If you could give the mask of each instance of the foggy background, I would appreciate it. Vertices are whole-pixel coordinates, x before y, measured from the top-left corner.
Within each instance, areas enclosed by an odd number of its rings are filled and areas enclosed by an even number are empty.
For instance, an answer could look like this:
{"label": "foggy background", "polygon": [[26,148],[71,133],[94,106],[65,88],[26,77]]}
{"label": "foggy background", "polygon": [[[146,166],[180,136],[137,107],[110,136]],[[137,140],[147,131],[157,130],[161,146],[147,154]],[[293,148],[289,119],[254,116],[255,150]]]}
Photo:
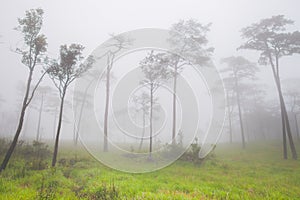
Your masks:
{"label": "foggy background", "polygon": [[[59,46],[63,44],[79,43],[86,47],[85,54],[86,56],[99,45],[109,38],[110,33],[116,34],[140,28],[158,28],[167,29],[179,20],[193,18],[204,24],[213,23],[208,34],[209,45],[215,48],[212,59],[217,68],[221,68],[220,59],[225,57],[241,55],[253,62],[257,62],[259,53],[244,50],[236,51],[242,42],[240,29],[264,18],[268,18],[274,15],[284,14],[286,18],[294,20],[295,24],[291,26],[291,30],[300,30],[300,15],[299,10],[300,2],[296,0],[283,1],[279,0],[272,1],[266,0],[262,1],[256,0],[248,1],[238,0],[216,1],[218,0],[204,1],[189,0],[185,1],[174,0],[170,1],[133,1],[129,0],[125,1],[82,1],[78,2],[67,0],[63,1],[51,0],[40,1],[32,0],[22,1],[12,0],[1,2],[0,13],[0,54],[1,58],[0,73],[0,96],[6,101],[0,105],[2,113],[1,119],[12,117],[9,113],[14,113],[18,116],[20,101],[24,95],[17,90],[27,77],[27,69],[20,61],[20,56],[12,51],[22,40],[22,36],[12,29],[17,26],[17,18],[24,16],[25,10],[33,8],[41,8],[45,11],[42,33],[46,35],[48,44],[48,54],[52,57],[57,57]],[[281,62],[281,80],[300,78],[300,55],[295,55],[291,57],[282,57]],[[270,66],[259,66],[260,70],[257,82],[264,84],[268,99],[275,99],[274,104],[279,104]],[[26,133],[30,134],[30,130],[32,130],[31,138],[35,136],[37,114],[36,110],[31,109],[26,112],[29,122],[25,122],[23,133],[20,137],[26,138]],[[44,137],[51,138],[53,131],[53,117],[49,114],[45,114],[43,121]],[[72,131],[65,131],[61,135],[61,139],[72,139]],[[63,130],[72,130],[72,123],[63,123]],[[12,136],[15,130],[16,123],[12,123],[10,132],[5,133]],[[52,85],[51,81],[45,80],[41,85]],[[72,122],[72,116],[66,116],[67,121]],[[71,101],[71,90],[68,97]]]}

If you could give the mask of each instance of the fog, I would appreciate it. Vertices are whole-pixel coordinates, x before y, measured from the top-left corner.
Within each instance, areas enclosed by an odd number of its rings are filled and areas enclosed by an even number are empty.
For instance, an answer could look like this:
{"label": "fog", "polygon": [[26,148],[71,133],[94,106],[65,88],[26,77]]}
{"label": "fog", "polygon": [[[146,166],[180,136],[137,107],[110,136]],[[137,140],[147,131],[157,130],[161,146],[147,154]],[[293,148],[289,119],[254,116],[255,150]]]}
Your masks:
{"label": "fog", "polygon": [[[225,65],[220,63],[220,59],[231,56],[243,56],[256,64],[259,56],[258,52],[236,49],[243,43],[240,30],[244,27],[265,18],[281,14],[295,21],[294,25],[290,26],[290,31],[300,30],[300,15],[299,10],[300,2],[296,0],[280,1],[282,0],[266,1],[253,0],[243,1],[234,0],[222,1],[213,0],[209,1],[198,1],[194,0],[182,1],[137,1],[98,1],[92,0],[76,2],[68,0],[64,1],[38,1],[34,0],[22,1],[12,0],[2,2],[0,9],[0,21],[1,25],[0,34],[0,53],[1,57],[0,76],[0,96],[4,100],[0,105],[2,122],[12,121],[8,124],[1,123],[2,129],[1,136],[12,138],[17,124],[15,119],[19,115],[20,101],[24,95],[19,91],[17,86],[24,84],[27,76],[27,69],[21,62],[21,57],[13,51],[22,42],[22,37],[14,28],[17,24],[17,18],[23,17],[26,10],[33,8],[41,8],[45,11],[42,33],[46,35],[48,44],[48,55],[57,58],[59,46],[63,44],[79,43],[85,46],[84,55],[88,55],[109,38],[111,33],[118,34],[141,28],[152,28],[169,29],[171,25],[181,20],[195,19],[204,24],[212,23],[210,30],[207,34],[208,45],[214,48],[212,59],[215,67],[221,70]],[[197,82],[197,77],[188,76],[190,80],[194,85],[199,101],[199,113],[204,116],[200,122],[200,128],[202,132],[206,132],[209,122],[211,111],[209,95],[205,88],[205,81],[201,80]],[[258,65],[259,69],[255,83],[263,86],[266,102],[273,102],[275,109],[279,110],[279,103],[275,84],[270,67]],[[294,55],[289,57],[285,57],[280,60],[282,80],[300,80],[300,55]],[[122,66],[127,66],[126,71],[135,68],[146,53],[134,54],[128,57],[121,58],[116,64],[113,71],[116,80],[123,76]],[[72,111],[72,89],[67,93],[67,98],[70,103],[65,114],[61,139],[73,139],[73,126],[74,117]],[[35,138],[38,118],[38,112],[31,107],[27,112],[22,138],[27,139]],[[53,114],[45,113],[42,120],[42,139],[53,139],[55,127],[53,128],[55,121]],[[104,101],[104,83],[100,81],[95,101],[99,103],[99,107],[94,108],[99,115],[99,121],[103,121]],[[228,131],[225,123],[224,131],[219,142],[228,142]],[[239,127],[234,124],[233,129],[235,141],[240,141]],[[166,100],[172,98],[168,95],[163,96],[166,92],[160,90],[162,105],[167,105]],[[270,127],[266,124],[266,128],[274,129],[274,138],[280,137],[280,127]],[[47,76],[41,86],[50,86],[57,91]],[[274,124],[274,120],[280,120],[279,114],[267,123]],[[171,128],[170,118],[166,126],[167,131]],[[170,113],[172,108],[164,108],[164,113]],[[34,101],[39,102],[38,94]],[[248,126],[254,123],[250,120]],[[58,95],[55,91],[53,96]],[[110,129],[115,130],[116,126]],[[119,140],[119,136],[114,139]],[[189,74],[186,70],[184,73]]]}

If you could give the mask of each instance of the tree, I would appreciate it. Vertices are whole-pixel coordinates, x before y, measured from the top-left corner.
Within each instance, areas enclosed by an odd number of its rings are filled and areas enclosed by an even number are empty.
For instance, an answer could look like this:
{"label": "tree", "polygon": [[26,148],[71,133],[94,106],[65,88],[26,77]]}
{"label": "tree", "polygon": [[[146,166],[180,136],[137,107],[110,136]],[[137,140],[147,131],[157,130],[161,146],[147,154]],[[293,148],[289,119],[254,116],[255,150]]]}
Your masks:
{"label": "tree", "polygon": [[38,122],[37,126],[36,141],[39,142],[41,138],[40,129],[41,129],[42,113],[46,111],[45,108],[47,104],[45,104],[47,95],[50,95],[53,89],[51,87],[47,86],[41,86],[37,89],[37,93],[38,101],[36,98],[35,101],[33,101],[31,106],[30,107],[38,111]]}
{"label": "tree", "polygon": [[228,76],[227,80],[232,81],[233,85],[233,89],[235,93],[236,97],[236,104],[237,102],[239,120],[242,139],[242,144],[244,149],[245,147],[245,141],[244,126],[242,117],[241,100],[241,81],[248,78],[254,78],[257,69],[254,63],[252,63],[246,59],[240,56],[238,57],[230,57],[222,59],[222,62],[226,63],[228,67],[222,70],[225,73],[229,73]]}
{"label": "tree", "polygon": [[[149,118],[150,104],[150,97],[148,93],[144,92],[143,92],[139,95],[135,95],[133,98],[133,104],[132,108],[137,116],[141,111],[142,115],[142,125],[143,129],[142,130],[142,134],[138,150],[141,151],[144,139],[145,132],[146,126],[146,119]],[[155,102],[155,98],[153,101]]]}
{"label": "tree", "polygon": [[74,130],[73,138],[75,146],[77,146],[79,138],[79,134],[82,117],[84,110],[85,107],[88,107],[92,105],[92,103],[87,99],[91,99],[90,95],[88,94],[88,90],[92,84],[96,79],[95,79],[91,81],[85,89],[85,91],[84,92],[80,92],[78,95],[79,98],[75,99],[75,108],[78,107],[79,107],[79,114],[77,124],[75,120],[74,125]]}
{"label": "tree", "polygon": [[242,29],[242,37],[247,41],[238,48],[240,49],[246,49],[259,51],[260,53],[259,63],[265,65],[270,64],[277,89],[280,101],[281,115],[283,138],[283,155],[284,159],[287,159],[287,153],[286,134],[288,137],[293,159],[297,159],[297,154],[293,140],[290,125],[281,87],[279,64],[279,60],[284,56],[288,56],[292,55],[296,53],[300,53],[300,31],[288,32],[286,30],[286,26],[293,24],[293,21],[285,18],[283,15],[278,15],[270,18],[264,19],[257,23],[252,24],[252,25]]}
{"label": "tree", "polygon": [[264,90],[262,89],[264,85],[261,85],[253,83],[247,83],[243,85],[241,96],[241,102],[243,106],[244,115],[244,119],[246,126],[246,131],[248,138],[249,141],[251,135],[255,140],[257,139],[261,140],[261,139],[265,140],[267,139],[266,132],[266,128],[265,123],[266,125],[266,119],[264,119],[268,114],[266,108],[266,103],[264,98],[266,94]]}
{"label": "tree", "polygon": [[289,79],[283,81],[284,85],[284,94],[287,98],[287,103],[290,108],[290,113],[293,115],[294,119],[295,127],[298,140],[300,140],[299,129],[298,123],[298,119],[300,104],[300,92],[298,88],[300,81],[300,79]]}
{"label": "tree", "polygon": [[232,143],[233,141],[233,130],[232,130],[234,109],[235,105],[234,91],[232,83],[233,82],[229,80],[231,79],[224,79],[223,81],[225,85],[226,91],[225,91],[227,114],[228,123],[229,135],[229,142]]}
{"label": "tree", "polygon": [[206,25],[203,25],[195,20],[191,19],[186,21],[182,20],[172,25],[170,33],[170,37],[168,40],[171,46],[172,53],[166,53],[166,57],[168,58],[169,68],[170,66],[173,70],[172,76],[173,80],[173,98],[172,103],[173,107],[172,110],[173,114],[172,137],[172,144],[176,144],[176,139],[175,141],[176,133],[176,106],[177,82],[178,76],[181,72],[185,66],[193,64],[201,66],[207,64],[210,60],[211,53],[213,52],[213,48],[206,48],[208,41],[206,35],[209,30],[210,24]]}
{"label": "tree", "polygon": [[66,97],[67,90],[70,85],[75,79],[79,77],[89,69],[93,65],[94,60],[91,56],[87,58],[86,62],[82,63],[83,59],[82,52],[84,48],[81,44],[72,44],[69,46],[63,44],[60,48],[60,55],[59,59],[50,61],[50,65],[47,70],[50,78],[59,92],[60,102],[59,117],[55,141],[54,154],[53,152],[52,166],[54,167],[56,164],[58,149],[59,138],[61,129],[63,114],[65,97]]}
{"label": "tree", "polygon": [[142,84],[149,89],[150,103],[149,118],[150,136],[149,155],[149,159],[152,159],[152,152],[153,122],[153,114],[154,98],[154,94],[164,81],[166,81],[170,76],[170,71],[168,68],[168,60],[165,59],[164,54],[165,53],[160,53],[154,54],[154,51],[152,51],[140,62],[140,66],[144,74],[144,78],[141,82],[141,85]]}
{"label": "tree", "polygon": [[28,75],[25,93],[23,100],[16,132],[12,142],[5,156],[0,168],[0,172],[5,169],[16,146],[23,126],[24,118],[27,109],[30,103],[34,96],[36,90],[43,78],[46,73],[46,71],[42,73],[35,84],[32,84],[34,72],[37,65],[42,64],[43,56],[47,49],[46,37],[42,34],[40,32],[43,22],[43,9],[32,9],[28,11],[27,10],[24,18],[19,18],[18,20],[19,26],[15,29],[23,34],[24,44],[22,48],[17,48],[16,51],[18,53],[22,56],[21,62],[28,68]]}
{"label": "tree", "polygon": [[106,47],[110,48],[105,54],[100,57],[100,58],[106,56],[107,60],[105,75],[106,75],[106,94],[104,118],[104,145],[103,150],[104,152],[108,152],[108,116],[109,112],[110,92],[110,87],[111,71],[115,61],[115,57],[118,53],[126,48],[130,45],[132,41],[130,39],[120,36],[118,36],[112,35],[112,42]]}
{"label": "tree", "polygon": [[[60,104],[60,100],[61,99],[57,98],[57,94],[58,93],[54,92],[49,94],[47,94],[47,101],[45,101],[44,108],[43,110],[51,115],[53,115],[54,119],[53,120],[53,140],[55,140],[56,132],[57,121]],[[70,107],[71,109],[71,102],[65,99],[64,104],[64,110],[66,107]],[[63,120],[61,121],[68,121],[64,119],[67,117],[66,116],[63,115]]]}

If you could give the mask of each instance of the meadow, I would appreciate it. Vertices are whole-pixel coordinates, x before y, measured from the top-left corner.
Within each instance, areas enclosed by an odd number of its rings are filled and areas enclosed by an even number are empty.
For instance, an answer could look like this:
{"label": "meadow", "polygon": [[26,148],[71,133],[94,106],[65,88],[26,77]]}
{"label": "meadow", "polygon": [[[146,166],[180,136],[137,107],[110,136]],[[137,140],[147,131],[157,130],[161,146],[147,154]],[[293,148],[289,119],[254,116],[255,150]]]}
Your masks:
{"label": "meadow", "polygon": [[[167,167],[154,172],[138,174],[125,173],[108,168],[97,161],[82,148],[76,150],[70,145],[65,145],[60,151],[58,165],[55,169],[48,166],[51,160],[47,158],[38,164],[39,171],[31,160],[18,155],[18,150],[10,162],[8,167],[0,176],[0,199],[80,199],[160,199],[227,199],[300,199],[300,161],[291,159],[283,160],[280,141],[275,141],[266,143],[248,143],[246,150],[242,149],[240,144],[219,144],[215,150],[210,154],[208,158],[200,162],[191,162],[179,160]],[[300,153],[300,145],[299,141],[296,145]],[[39,154],[43,154],[40,149]]]}

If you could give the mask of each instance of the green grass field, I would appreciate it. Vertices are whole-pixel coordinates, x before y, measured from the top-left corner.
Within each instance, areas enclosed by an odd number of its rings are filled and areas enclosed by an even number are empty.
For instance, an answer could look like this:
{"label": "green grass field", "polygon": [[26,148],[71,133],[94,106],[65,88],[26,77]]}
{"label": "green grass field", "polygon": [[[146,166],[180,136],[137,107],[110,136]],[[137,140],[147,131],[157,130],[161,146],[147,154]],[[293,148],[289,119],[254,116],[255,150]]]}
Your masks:
{"label": "green grass field", "polygon": [[[24,168],[24,162],[17,158],[12,159],[8,168],[0,176],[0,199],[122,199],[237,199],[300,199],[300,162],[291,159],[287,160],[282,159],[281,145],[279,141],[266,144],[248,144],[246,150],[242,150],[240,145],[235,144],[230,146],[221,144],[217,146],[214,153],[206,160],[200,164],[195,164],[183,161],[178,161],[171,165],[158,171],[142,174],[130,174],[117,171],[104,166],[90,156],[81,149],[76,161],[74,161],[74,149],[68,148],[61,149],[59,157],[60,161],[57,169],[31,170]],[[297,142],[298,152],[300,152],[299,145]]]}

